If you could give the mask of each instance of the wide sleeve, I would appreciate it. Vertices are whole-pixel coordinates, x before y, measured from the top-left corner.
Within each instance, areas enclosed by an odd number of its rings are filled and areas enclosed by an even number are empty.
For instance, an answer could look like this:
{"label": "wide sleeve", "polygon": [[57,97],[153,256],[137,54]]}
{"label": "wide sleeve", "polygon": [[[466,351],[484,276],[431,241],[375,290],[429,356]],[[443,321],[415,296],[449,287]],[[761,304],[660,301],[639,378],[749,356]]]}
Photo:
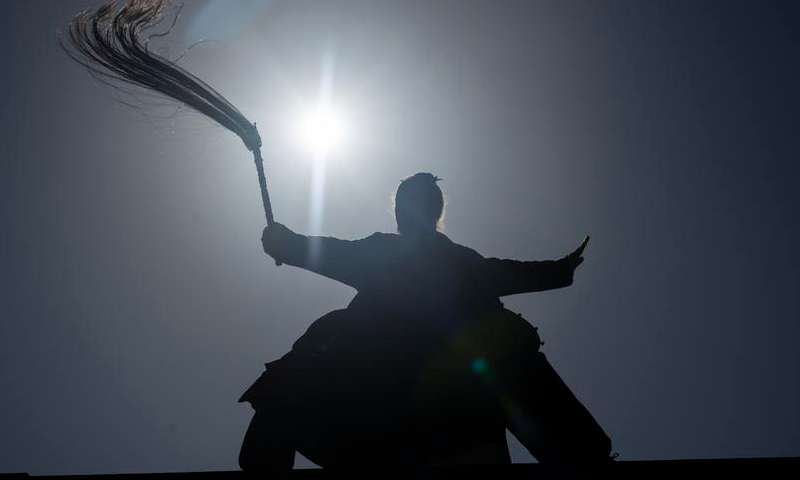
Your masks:
{"label": "wide sleeve", "polygon": [[521,261],[492,258],[483,259],[482,271],[485,276],[485,281],[494,294],[501,296],[561,288],[571,285],[573,281],[573,271],[566,257],[560,260],[534,261]]}
{"label": "wide sleeve", "polygon": [[368,277],[370,258],[369,251],[370,237],[358,240],[344,240],[332,237],[308,236],[293,232],[287,228],[283,227],[270,235],[264,244],[265,251],[274,258],[283,263],[308,270],[341,282],[358,289],[363,285]]}

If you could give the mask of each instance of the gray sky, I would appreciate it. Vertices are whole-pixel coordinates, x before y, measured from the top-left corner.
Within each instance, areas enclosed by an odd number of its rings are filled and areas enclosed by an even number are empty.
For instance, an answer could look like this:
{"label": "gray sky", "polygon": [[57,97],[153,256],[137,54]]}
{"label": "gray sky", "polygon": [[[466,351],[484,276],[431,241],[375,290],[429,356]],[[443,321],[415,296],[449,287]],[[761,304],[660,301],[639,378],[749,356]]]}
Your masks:
{"label": "gray sky", "polygon": [[[549,360],[610,435],[622,460],[800,455],[800,257],[798,253],[798,133],[800,129],[800,16],[795,2],[513,1],[317,1],[233,2],[189,0],[169,45],[172,57],[200,37],[224,40],[195,47],[184,63],[260,125],[276,219],[299,231],[309,231],[313,164],[293,147],[285,130],[301,104],[316,101],[324,58],[332,59],[331,94],[353,120],[353,142],[327,163],[321,231],[346,239],[395,230],[388,199],[400,179],[422,170],[445,178],[447,236],[488,256],[522,259],[561,258],[589,234],[592,238],[572,288],[505,298],[506,305],[540,327]],[[251,156],[235,136],[194,116],[148,122],[126,109],[59,50],[54,32],[89,1],[4,1],[1,7],[4,106],[0,110],[0,309],[0,472],[25,471],[35,474],[232,470],[252,410],[236,401],[241,392],[321,314],[347,304],[354,290],[292,267],[278,267],[262,253],[259,240],[264,221]],[[515,462],[532,458],[511,439]]]}

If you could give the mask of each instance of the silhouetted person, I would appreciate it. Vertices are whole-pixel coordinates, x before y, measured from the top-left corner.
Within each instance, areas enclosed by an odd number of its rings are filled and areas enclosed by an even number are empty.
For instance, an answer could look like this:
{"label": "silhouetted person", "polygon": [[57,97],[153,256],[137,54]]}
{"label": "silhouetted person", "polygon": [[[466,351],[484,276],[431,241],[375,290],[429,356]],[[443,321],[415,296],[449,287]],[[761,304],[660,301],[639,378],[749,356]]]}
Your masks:
{"label": "silhouetted person", "polygon": [[444,204],[442,193],[431,174],[421,172],[401,182],[395,195],[395,212],[399,234],[376,233],[364,239],[352,241],[300,235],[277,223],[265,229],[262,239],[265,252],[283,263],[304,268],[354,287],[358,292],[347,308],[334,311],[315,321],[284,357],[266,365],[266,371],[239,400],[250,402],[256,411],[244,439],[239,461],[244,470],[291,469],[296,450],[322,467],[413,466],[457,463],[510,463],[505,434],[507,427],[540,462],[568,463],[608,461],[611,447],[609,438],[567,388],[539,350],[540,341],[535,328],[519,316],[503,308],[501,296],[570,286],[588,237],[576,251],[558,261],[520,261],[485,258],[469,248],[456,244],[437,230]]}

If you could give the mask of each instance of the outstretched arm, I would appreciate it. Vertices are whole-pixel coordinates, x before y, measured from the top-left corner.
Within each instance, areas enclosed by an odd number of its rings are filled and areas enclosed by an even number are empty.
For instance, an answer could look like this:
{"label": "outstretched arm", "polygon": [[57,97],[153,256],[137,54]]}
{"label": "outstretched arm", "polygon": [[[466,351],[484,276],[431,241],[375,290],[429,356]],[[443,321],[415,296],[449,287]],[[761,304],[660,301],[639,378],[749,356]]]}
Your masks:
{"label": "outstretched arm", "polygon": [[358,261],[359,255],[359,241],[343,240],[331,237],[306,236],[294,232],[285,226],[276,222],[264,229],[262,236],[262,244],[264,251],[278,261],[308,270],[357,288],[361,283],[361,279],[364,270]]}
{"label": "outstretched arm", "polygon": [[586,237],[581,245],[574,251],[562,259],[555,261],[527,261],[505,260],[494,258],[485,259],[484,268],[486,280],[493,288],[495,293],[500,296],[562,288],[572,284],[575,269],[583,262],[582,254],[590,237]]}

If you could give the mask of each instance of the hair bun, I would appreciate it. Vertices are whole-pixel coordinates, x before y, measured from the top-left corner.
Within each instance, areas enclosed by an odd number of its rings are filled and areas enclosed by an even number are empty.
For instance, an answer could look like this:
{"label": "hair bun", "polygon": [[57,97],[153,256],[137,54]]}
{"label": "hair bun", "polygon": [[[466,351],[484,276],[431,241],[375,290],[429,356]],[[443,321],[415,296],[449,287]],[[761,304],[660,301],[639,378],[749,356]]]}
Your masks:
{"label": "hair bun", "polygon": [[428,182],[434,184],[442,179],[436,176],[431,173],[425,172],[419,172],[401,181],[401,183],[409,182]]}

